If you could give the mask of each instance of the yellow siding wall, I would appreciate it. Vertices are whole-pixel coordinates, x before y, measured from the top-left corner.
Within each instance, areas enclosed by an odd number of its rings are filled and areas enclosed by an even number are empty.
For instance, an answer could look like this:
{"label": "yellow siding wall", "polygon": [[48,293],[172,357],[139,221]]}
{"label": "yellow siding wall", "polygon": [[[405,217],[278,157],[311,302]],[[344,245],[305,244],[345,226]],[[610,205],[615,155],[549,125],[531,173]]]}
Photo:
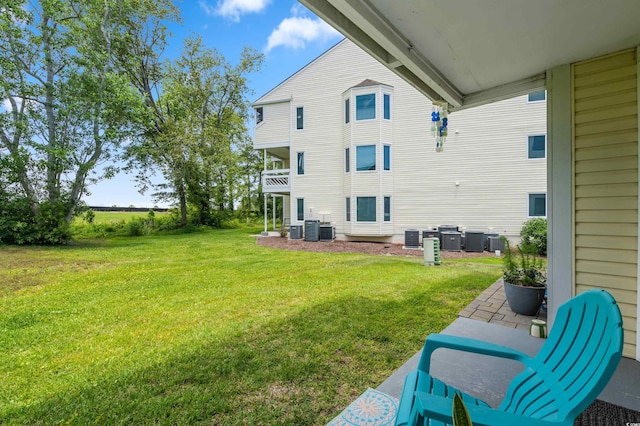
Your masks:
{"label": "yellow siding wall", "polygon": [[616,299],[622,312],[625,330],[624,356],[635,358],[636,353],[638,270],[638,119],[637,61],[635,49],[573,65],[574,101],[574,167],[575,245],[575,292],[578,294],[591,288],[603,287],[609,290]]}

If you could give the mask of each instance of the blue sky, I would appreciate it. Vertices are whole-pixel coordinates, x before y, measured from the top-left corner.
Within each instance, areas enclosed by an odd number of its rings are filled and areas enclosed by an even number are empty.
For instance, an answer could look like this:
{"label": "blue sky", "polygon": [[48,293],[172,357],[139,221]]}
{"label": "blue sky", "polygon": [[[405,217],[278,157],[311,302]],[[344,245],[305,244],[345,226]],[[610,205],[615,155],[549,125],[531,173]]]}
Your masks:
{"label": "blue sky", "polygon": [[[342,39],[341,35],[296,1],[268,0],[184,0],[176,4],[180,7],[183,20],[182,25],[172,26],[170,44],[164,56],[170,58],[179,55],[182,44],[182,38],[198,33],[209,47],[217,49],[229,61],[235,64],[244,46],[251,46],[265,54],[265,62],[261,72],[250,76],[250,87],[254,93],[249,98],[254,101]],[[123,173],[111,180],[102,182],[89,188],[91,195],[83,199],[90,205],[101,206],[122,206],[151,207],[155,204],[149,192],[143,196],[137,192],[132,176]]]}

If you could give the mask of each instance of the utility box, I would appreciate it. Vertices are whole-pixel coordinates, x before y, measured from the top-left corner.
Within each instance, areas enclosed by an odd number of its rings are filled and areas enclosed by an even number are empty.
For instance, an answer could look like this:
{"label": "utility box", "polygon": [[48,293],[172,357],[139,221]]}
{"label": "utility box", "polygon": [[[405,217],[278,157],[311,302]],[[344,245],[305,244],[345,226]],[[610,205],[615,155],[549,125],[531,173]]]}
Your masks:
{"label": "utility box", "polygon": [[424,257],[424,262],[425,266],[432,266],[441,264],[440,255],[440,246],[438,238],[432,238],[428,237],[423,239]]}
{"label": "utility box", "polygon": [[405,230],[405,248],[418,248],[420,247],[419,236],[419,231],[416,229],[407,229],[409,230]]}
{"label": "utility box", "polygon": [[469,231],[469,230],[465,232],[465,251],[470,252],[483,252],[485,247],[484,238],[484,231]]}
{"label": "utility box", "polygon": [[461,251],[461,232],[454,232],[450,231],[441,233],[442,243],[442,251]]}
{"label": "utility box", "polygon": [[292,239],[302,239],[303,235],[303,229],[302,225],[290,225],[289,232],[289,238]]}
{"label": "utility box", "polygon": [[310,241],[315,242],[319,241],[319,237],[320,221],[318,220],[305,220],[304,239],[306,241]]}

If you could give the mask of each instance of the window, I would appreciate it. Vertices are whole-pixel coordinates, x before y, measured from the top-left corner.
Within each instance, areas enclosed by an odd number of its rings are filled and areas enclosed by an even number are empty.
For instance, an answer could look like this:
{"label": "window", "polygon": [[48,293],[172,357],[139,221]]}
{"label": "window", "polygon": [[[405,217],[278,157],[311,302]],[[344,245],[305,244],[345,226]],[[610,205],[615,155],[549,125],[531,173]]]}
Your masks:
{"label": "window", "polygon": [[357,222],[376,222],[376,197],[357,197]]}
{"label": "window", "polygon": [[391,197],[385,195],[384,200],[384,221],[387,222],[391,221]]}
{"label": "window", "polygon": [[297,220],[299,221],[303,221],[304,219],[304,199],[302,198],[297,198]]}
{"label": "window", "polygon": [[304,152],[298,152],[297,155],[297,174],[300,175],[304,175],[305,171],[304,170]]}
{"label": "window", "polygon": [[362,95],[356,96],[356,120],[376,119],[376,113],[375,109],[376,103],[375,94],[368,94],[366,95]]}
{"label": "window", "polygon": [[547,91],[543,90],[541,91],[535,92],[528,94],[528,102],[532,102],[543,101],[546,99],[546,92]]}
{"label": "window", "polygon": [[264,118],[263,111],[263,107],[257,107],[255,110],[256,124],[260,124],[263,120]]}
{"label": "window", "polygon": [[384,119],[389,120],[390,120],[390,95],[388,94],[384,94],[383,97],[383,115]]}
{"label": "window", "polygon": [[390,145],[384,145],[383,148],[383,168],[386,172],[390,170]]}
{"label": "window", "polygon": [[297,107],[296,110],[296,129],[298,130],[302,130],[303,128],[303,120],[304,118],[303,107]]}
{"label": "window", "polygon": [[365,145],[361,146],[356,146],[356,171],[365,171],[376,170],[376,145]]}
{"label": "window", "polygon": [[349,222],[351,221],[351,201],[350,197],[347,197],[346,200],[346,206],[345,204],[346,210],[345,212],[346,216],[346,221]]}
{"label": "window", "polygon": [[345,172],[348,173],[350,172],[350,148],[345,148]]}
{"label": "window", "polygon": [[533,136],[528,136],[528,158],[532,159],[539,158],[545,158],[546,140],[546,135],[537,135]]}
{"label": "window", "polygon": [[529,217],[542,216],[546,216],[546,193],[533,193],[529,195]]}
{"label": "window", "polygon": [[345,102],[345,124],[348,124],[350,121],[350,99],[346,99]]}

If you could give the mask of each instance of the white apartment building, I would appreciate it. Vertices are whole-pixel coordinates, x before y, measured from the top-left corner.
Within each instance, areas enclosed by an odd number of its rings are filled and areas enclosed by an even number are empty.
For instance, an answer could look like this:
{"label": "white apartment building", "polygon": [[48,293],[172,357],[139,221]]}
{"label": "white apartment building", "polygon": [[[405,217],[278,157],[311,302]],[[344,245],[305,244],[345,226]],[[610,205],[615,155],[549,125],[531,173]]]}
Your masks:
{"label": "white apartment building", "polygon": [[410,84],[366,53],[346,38],[255,101],[254,148],[264,152],[263,193],[284,198],[283,217],[292,225],[303,225],[305,220],[312,219],[334,225],[337,239],[403,243],[407,229],[427,230],[442,225],[455,225],[461,230],[476,230],[500,234],[517,239],[523,222],[532,217],[546,215],[546,101],[543,91],[448,114],[448,135],[443,152],[435,152],[436,142],[431,130],[432,103]]}

